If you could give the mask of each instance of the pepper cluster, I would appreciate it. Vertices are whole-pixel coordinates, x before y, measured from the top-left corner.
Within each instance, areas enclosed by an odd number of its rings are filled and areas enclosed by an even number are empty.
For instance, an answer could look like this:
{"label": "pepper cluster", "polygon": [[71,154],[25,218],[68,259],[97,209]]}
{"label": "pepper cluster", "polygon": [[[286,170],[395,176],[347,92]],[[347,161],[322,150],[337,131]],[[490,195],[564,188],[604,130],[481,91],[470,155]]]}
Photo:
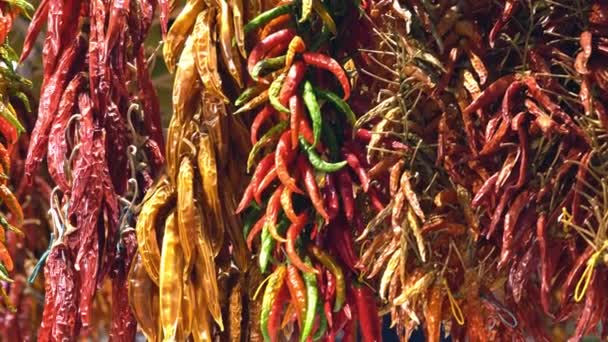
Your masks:
{"label": "pepper cluster", "polygon": [[[138,247],[138,255],[129,276],[129,298],[140,327],[148,340],[179,341],[211,341],[219,336],[224,340],[239,341],[248,329],[245,319],[247,305],[244,294],[248,283],[246,272],[249,266],[249,256],[241,230],[241,220],[235,215],[237,194],[241,192],[246,180],[243,170],[246,154],[250,147],[245,126],[238,117],[229,115],[229,99],[242,83],[241,67],[243,60],[237,48],[244,44],[232,30],[242,31],[246,13],[256,14],[255,1],[244,8],[242,1],[219,1],[215,3],[199,0],[187,1],[168,32],[164,42],[163,53],[166,64],[170,70],[174,70],[173,111],[167,135],[166,168],[160,178],[147,194],[136,227]],[[220,72],[221,67],[229,71],[223,78]],[[232,45],[232,37],[236,37],[237,45]]]}
{"label": "pepper cluster", "polygon": [[[257,111],[251,123],[251,142],[253,146],[247,161],[248,172],[258,162],[236,212],[245,212],[244,232],[249,249],[257,254],[258,265],[262,273],[270,272],[263,293],[259,323],[264,340],[277,341],[281,333],[289,338],[293,333],[300,341],[325,339],[334,341],[338,334],[343,334],[346,342],[357,337],[356,315],[360,321],[362,334],[369,341],[380,339],[380,327],[375,300],[368,288],[356,283],[353,272],[357,263],[349,224],[361,226],[364,213],[357,208],[355,196],[359,191],[377,199],[375,188],[371,186],[367,173],[363,143],[353,138],[352,127],[358,118],[349,104],[354,73],[348,76],[345,68],[355,71],[355,59],[348,57],[351,46],[336,44],[344,34],[346,26],[359,23],[360,8],[350,1],[325,2],[314,0],[283,3],[251,20],[245,27],[245,34],[258,34],[247,59],[247,69],[250,79],[249,86],[236,101],[237,113]],[[343,58],[345,67],[331,55]]]}
{"label": "pepper cluster", "polygon": [[[18,57],[11,47],[8,42],[8,34],[16,17],[20,14],[28,15],[33,9],[29,3],[23,2],[14,7],[8,2],[2,1],[0,5],[0,123],[0,200],[3,206],[4,212],[0,213],[0,262],[0,280],[9,283],[13,282],[8,273],[13,272],[15,267],[14,259],[15,249],[11,244],[24,238],[22,227],[24,223],[24,211],[19,201],[23,199],[17,188],[11,189],[15,184],[16,179],[9,177],[13,175],[14,169],[22,166],[12,158],[19,154],[20,140],[20,135],[25,132],[24,126],[20,120],[30,111],[30,102],[29,93],[32,83],[18,74],[15,69]],[[2,305],[14,312],[19,303],[9,298],[5,287],[0,287],[0,294],[2,301]]]}
{"label": "pepper cluster", "polygon": [[[598,291],[607,283],[605,270],[607,206],[605,194],[608,174],[606,96],[606,5],[598,1],[579,2],[509,1],[499,5],[490,1],[440,2],[432,6],[428,1],[375,2],[369,20],[378,27],[379,42],[361,51],[370,63],[365,79],[371,90],[382,89],[375,107],[357,121],[357,134],[369,138],[367,159],[373,166],[368,175],[389,191],[391,199],[385,209],[369,222],[362,236],[357,239],[366,248],[360,259],[362,274],[376,284],[400,336],[406,338],[421,324],[429,341],[439,341],[441,330],[455,340],[565,340],[568,333],[573,341],[595,332],[608,313]],[[575,321],[575,329],[568,332],[564,322]],[[398,137],[398,145],[388,137]]]}
{"label": "pepper cluster", "polygon": [[[126,277],[137,246],[132,227],[143,192],[151,185],[154,173],[165,161],[162,154],[163,142],[157,97],[148,74],[148,61],[145,55],[143,43],[154,17],[157,1],[77,1],[43,0],[34,15],[25,40],[21,60],[27,58],[44,23],[47,27],[43,50],[43,79],[37,120],[33,130],[24,171],[25,181],[31,184],[45,155],[48,171],[56,187],[50,196],[50,216],[53,226],[52,241],[39,263],[44,264],[45,302],[41,326],[38,335],[39,341],[72,339],[90,333],[100,317],[92,312],[96,290],[109,280],[111,288],[111,319],[110,336],[117,340],[133,340],[137,327],[127,299]],[[161,9],[168,4],[161,1]]]}

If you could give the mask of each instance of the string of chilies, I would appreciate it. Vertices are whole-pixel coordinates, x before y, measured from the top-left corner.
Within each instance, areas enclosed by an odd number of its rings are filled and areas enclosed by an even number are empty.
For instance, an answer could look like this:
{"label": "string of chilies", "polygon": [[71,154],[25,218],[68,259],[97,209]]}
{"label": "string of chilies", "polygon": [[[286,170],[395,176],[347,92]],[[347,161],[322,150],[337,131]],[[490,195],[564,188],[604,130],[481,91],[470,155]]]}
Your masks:
{"label": "string of chilies", "polygon": [[[25,180],[31,183],[44,157],[51,177],[56,186],[50,197],[50,215],[54,231],[52,243],[38,264],[45,264],[45,305],[38,337],[40,341],[71,340],[90,333],[93,323],[92,311],[96,290],[109,278],[111,285],[111,339],[132,341],[138,327],[127,300],[126,276],[137,247],[133,226],[143,192],[151,185],[154,173],[164,162],[162,151],[163,143],[157,97],[148,74],[148,60],[144,53],[143,42],[152,23],[157,2],[153,1],[77,1],[43,0],[36,11],[26,37],[21,60],[27,58],[43,25],[47,23],[43,52],[43,77],[38,116],[32,135],[25,167]],[[161,1],[161,11],[169,5]]]}
{"label": "string of chilies", "polygon": [[[19,169],[21,165],[15,156],[19,155],[23,140],[21,136],[25,131],[23,120],[27,119],[27,115],[30,111],[30,104],[29,91],[32,85],[30,81],[19,75],[16,71],[17,56],[9,44],[8,37],[10,31],[17,16],[21,14],[26,15],[34,9],[27,1],[14,6],[7,2],[2,1],[0,5],[0,20],[2,24],[0,31],[0,104],[0,197],[3,207],[0,216],[0,225],[2,229],[0,233],[0,279],[7,287],[1,286],[0,293],[2,300],[2,305],[6,310],[15,313],[19,308],[20,303],[17,299],[21,292],[18,284],[14,284],[15,280],[11,278],[10,274],[20,267],[21,260],[15,259],[17,253],[16,242],[25,240],[23,229],[25,217],[30,217],[28,208],[22,208],[23,197],[17,182],[19,178],[15,176],[15,168]],[[22,286],[22,279],[16,279]],[[11,289],[7,292],[9,285]]]}
{"label": "string of chilies", "polygon": [[258,111],[250,126],[252,149],[247,160],[247,170],[253,174],[236,211],[245,213],[244,231],[248,247],[257,254],[258,266],[263,274],[270,272],[261,297],[262,304],[259,322],[264,340],[277,341],[281,332],[288,338],[293,333],[300,341],[321,339],[333,341],[340,332],[348,342],[357,337],[357,326],[354,322],[359,318],[361,334],[369,341],[380,339],[380,325],[374,297],[369,289],[353,280],[353,272],[356,259],[349,223],[361,227],[362,214],[356,207],[355,190],[374,194],[367,174],[362,143],[352,138],[352,126],[357,118],[347,101],[351,99],[351,81],[342,65],[327,53],[344,32],[336,22],[349,20],[355,24],[360,9],[347,0],[330,4],[318,0],[280,4],[250,21],[245,27],[245,32],[252,35],[257,30],[259,40],[249,52],[247,63],[250,85],[236,101],[237,112]]}
{"label": "string of chilies", "polygon": [[[378,284],[380,298],[387,300],[387,308],[401,338],[406,338],[421,324],[429,341],[439,341],[441,329],[455,340],[565,339],[558,323],[571,319],[576,322],[571,341],[593,333],[606,315],[606,305],[596,292],[606,283],[603,259],[606,249],[606,160],[605,67],[600,66],[606,55],[601,51],[605,32],[605,5],[591,0],[579,13],[570,13],[558,3],[508,1],[498,7],[482,1],[432,7],[413,1],[371,4],[376,17],[369,21],[386,29],[379,32],[379,45],[364,48],[370,62],[369,87],[386,87],[376,106],[359,120],[357,134],[368,139],[368,160],[374,165],[367,174],[391,192],[391,202],[368,225],[358,240],[364,250],[359,265],[364,276]],[[589,22],[570,31],[566,22]],[[399,145],[385,137],[401,136]],[[516,37],[527,35],[532,39],[519,42]]]}
{"label": "string of chilies", "polygon": [[[241,69],[244,45],[243,26],[246,19],[257,14],[262,7],[260,2],[190,0],[186,3],[168,31],[164,41],[163,52],[165,63],[175,77],[172,97],[173,111],[167,134],[166,167],[160,178],[147,194],[136,227],[138,247],[138,255],[129,275],[129,299],[142,332],[150,340],[176,341],[249,340],[251,325],[244,319],[251,316],[245,292],[255,280],[248,271],[250,265],[248,252],[241,231],[241,222],[235,214],[237,197],[246,181],[244,172],[246,155],[251,146],[247,138],[247,130],[240,118],[228,114],[231,110],[230,101],[245,79]],[[222,68],[229,73],[219,73]]]}

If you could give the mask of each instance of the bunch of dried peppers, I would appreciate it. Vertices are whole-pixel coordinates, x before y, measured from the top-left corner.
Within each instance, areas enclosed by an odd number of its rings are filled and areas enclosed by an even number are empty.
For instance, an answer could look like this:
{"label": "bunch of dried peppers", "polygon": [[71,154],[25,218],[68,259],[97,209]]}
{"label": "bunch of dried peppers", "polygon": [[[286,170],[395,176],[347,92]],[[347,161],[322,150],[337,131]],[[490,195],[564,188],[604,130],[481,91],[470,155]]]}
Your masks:
{"label": "bunch of dried peppers", "polygon": [[[111,320],[109,334],[113,340],[129,341],[135,338],[137,323],[129,305],[127,293],[127,276],[137,245],[133,224],[144,192],[153,183],[154,173],[164,164],[162,131],[157,97],[148,74],[150,60],[146,56],[143,43],[154,18],[157,1],[79,1],[43,0],[34,15],[25,40],[21,60],[27,58],[43,25],[47,23],[43,49],[43,77],[37,120],[31,136],[24,172],[25,182],[32,183],[45,156],[49,174],[56,186],[50,195],[49,213],[53,231],[51,244],[38,263],[44,264],[45,298],[44,310],[38,337],[39,341],[74,340],[80,335],[86,336],[95,330],[100,319],[93,306],[96,290],[109,283],[111,290]],[[160,1],[161,13],[168,11],[168,3]]]}
{"label": "bunch of dried peppers", "polygon": [[[0,165],[2,202],[10,214],[0,217],[0,225],[11,232],[0,240],[0,281],[13,284],[0,288],[4,305],[17,311],[4,314],[0,330],[8,339],[75,340],[79,335],[93,337],[104,316],[111,316],[109,331],[112,340],[133,341],[138,327],[149,340],[179,341],[382,340],[381,318],[387,315],[402,341],[420,326],[429,342],[448,335],[454,340],[579,340],[588,335],[608,335],[608,303],[600,295],[608,280],[608,112],[608,6],[602,1],[385,0],[381,1],[325,0],[268,1],[188,0],[182,6],[175,1],[41,0],[27,35],[21,60],[28,56],[45,21],[42,86],[37,119],[31,135],[17,136],[33,126],[29,115],[30,83],[15,73],[16,57],[7,44],[0,46]],[[148,74],[155,55],[148,57],[143,45],[158,5],[163,38],[162,55],[173,76],[172,113],[164,145],[158,99]],[[16,13],[34,10],[23,1],[0,2],[0,41],[4,41]],[[31,326],[39,306],[24,290],[43,290],[38,272],[44,267],[45,302],[39,330]],[[51,240],[31,238],[49,232],[39,212],[49,210]],[[55,189],[37,172],[44,158]],[[43,254],[35,267],[24,259]],[[30,273],[30,286],[22,273]]]}

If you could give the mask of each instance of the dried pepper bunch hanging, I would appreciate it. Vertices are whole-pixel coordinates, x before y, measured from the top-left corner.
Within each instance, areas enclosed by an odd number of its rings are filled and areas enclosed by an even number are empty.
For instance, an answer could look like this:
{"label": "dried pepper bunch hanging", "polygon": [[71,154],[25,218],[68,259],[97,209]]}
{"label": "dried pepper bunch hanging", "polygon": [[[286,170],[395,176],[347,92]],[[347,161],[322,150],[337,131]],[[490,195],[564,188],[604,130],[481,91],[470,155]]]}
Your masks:
{"label": "dried pepper bunch hanging", "polygon": [[[29,3],[25,2],[14,4],[8,1],[1,1],[0,6],[0,167],[0,200],[2,204],[2,210],[0,214],[0,280],[9,287],[15,280],[10,275],[21,266],[20,259],[15,263],[15,255],[17,248],[14,243],[24,239],[23,227],[25,214],[22,204],[23,197],[20,192],[14,176],[14,169],[20,167],[18,157],[23,139],[19,139],[25,129],[22,121],[30,111],[30,89],[32,85],[30,81],[19,75],[16,71],[18,57],[8,42],[8,35],[17,16],[21,14],[26,16],[34,10]],[[16,296],[21,294],[20,290],[9,291],[13,295],[9,296],[6,289],[3,285],[0,289],[2,306],[14,315],[20,304]],[[18,282],[23,286],[23,279],[19,277]]]}
{"label": "dried pepper bunch hanging", "polygon": [[236,213],[244,212],[245,220],[244,231],[248,246],[257,256],[257,265],[263,274],[270,273],[265,284],[260,284],[261,310],[258,321],[264,340],[276,341],[282,337],[297,337],[300,341],[324,339],[333,340],[341,333],[345,342],[356,338],[359,330],[367,341],[380,339],[380,323],[371,289],[357,282],[354,272],[357,260],[353,245],[351,225],[361,229],[372,201],[377,211],[383,208],[377,189],[370,184],[363,140],[354,137],[352,128],[358,118],[350,104],[365,106],[365,99],[358,99],[360,92],[352,87],[356,84],[356,66],[364,61],[351,57],[358,43],[368,38],[365,29],[356,30],[350,41],[345,40],[352,28],[362,24],[360,17],[362,8],[350,1],[312,1],[283,2],[252,20],[245,26],[245,32],[256,41],[249,52],[247,66],[249,86],[236,101],[239,113],[257,111],[250,126],[252,149],[247,159],[247,171],[253,171],[252,178],[243,195]]}
{"label": "dried pepper bunch hanging", "polygon": [[406,337],[420,324],[430,340],[439,341],[441,328],[455,340],[564,339],[566,321],[577,323],[570,339],[579,340],[585,335],[597,333],[598,323],[607,317],[606,306],[596,292],[606,283],[604,266],[606,213],[605,198],[607,129],[605,107],[606,83],[605,45],[606,7],[599,2],[508,1],[502,5],[484,1],[466,2],[442,2],[434,6],[422,1],[375,2],[370,22],[377,24],[378,46],[361,51],[375,64],[369,75],[372,89],[382,88],[376,106],[359,120],[360,132],[369,131],[368,158],[374,170],[383,171],[377,177],[393,198],[385,210],[370,221],[366,230],[372,241],[359,238],[365,248],[360,264],[363,274],[378,284],[380,298],[387,299],[387,308],[402,337]]}
{"label": "dried pepper bunch hanging", "polygon": [[220,1],[214,2],[193,0],[187,2],[169,29],[163,47],[164,62],[175,74],[173,93],[173,111],[167,135],[166,170],[157,183],[148,192],[137,222],[138,257],[129,275],[129,297],[139,324],[148,339],[209,341],[218,338],[237,341],[247,337],[249,327],[246,320],[248,313],[245,292],[250,287],[248,280],[249,255],[241,231],[241,220],[235,215],[237,195],[241,192],[246,180],[244,171],[247,152],[250,148],[246,128],[240,118],[231,115],[230,101],[242,85],[244,77],[241,71],[242,59],[238,48],[244,46],[243,23],[249,15],[255,15],[261,8],[261,4],[252,1],[245,7],[242,1]]}
{"label": "dried pepper bunch hanging", "polygon": [[[24,171],[26,181],[31,184],[45,156],[49,173],[56,186],[50,195],[50,214],[54,233],[49,249],[40,262],[45,262],[45,303],[41,326],[38,335],[39,340],[71,340],[90,333],[103,316],[93,311],[95,293],[108,279],[111,284],[111,321],[110,336],[117,340],[133,340],[137,325],[128,303],[126,276],[137,247],[133,226],[143,192],[153,183],[154,172],[163,164],[163,143],[158,102],[148,74],[148,62],[143,43],[154,17],[157,1],[77,1],[43,0],[35,13],[27,34],[21,59],[26,59],[43,25],[47,23],[43,51],[43,77],[38,116],[32,135]],[[169,5],[161,1],[161,12]]]}

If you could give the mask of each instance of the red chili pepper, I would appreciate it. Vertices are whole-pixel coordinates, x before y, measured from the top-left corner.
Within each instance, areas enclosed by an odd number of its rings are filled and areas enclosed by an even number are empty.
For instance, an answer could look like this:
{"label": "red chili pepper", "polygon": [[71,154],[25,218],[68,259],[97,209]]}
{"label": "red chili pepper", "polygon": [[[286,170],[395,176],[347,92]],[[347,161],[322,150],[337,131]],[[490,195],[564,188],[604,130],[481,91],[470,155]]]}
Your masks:
{"label": "red chili pepper", "polygon": [[252,250],[253,242],[256,237],[262,232],[266,219],[265,215],[263,215],[255,224],[252,228],[247,236],[246,241],[249,250]]}
{"label": "red chili pepper", "polygon": [[[501,254],[499,264],[498,263],[499,268],[507,264],[509,257],[512,252],[515,235],[515,227],[521,214],[524,210],[531,202],[531,200],[535,194],[525,190],[516,196],[510,206],[508,211],[504,217],[504,223]],[[520,229],[529,229],[521,219],[520,224]]]}
{"label": "red chili pepper", "polygon": [[237,214],[241,213],[244,209],[248,207],[254,197],[254,189],[252,185],[252,183],[250,183],[245,190],[245,191],[241,200],[235,212]]}
{"label": "red chili pepper", "polygon": [[299,126],[300,122],[304,117],[303,107],[303,103],[301,97],[294,95],[289,99],[290,119],[291,143],[292,149],[297,149],[299,145],[298,144],[298,135],[300,131]]}
{"label": "red chili pepper", "polygon": [[334,219],[338,215],[340,207],[338,195],[335,182],[334,175],[328,172],[325,177],[325,182],[324,191],[325,199],[327,202],[327,211],[330,219]]}
{"label": "red chili pepper", "polygon": [[69,45],[62,55],[55,71],[48,81],[44,85],[39,104],[38,118],[31,136],[25,168],[25,176],[28,183],[30,183],[47,149],[48,134],[60,100],[62,93],[59,89],[64,89],[67,82],[70,71],[77,57],[81,56],[84,51],[84,41],[81,36],[77,41]]}
{"label": "red chili pepper", "polygon": [[380,198],[380,195],[378,191],[375,187],[370,187],[368,193],[368,195],[372,205],[377,212],[382,212],[380,211],[384,210],[385,206]]}
{"label": "red chili pepper", "polygon": [[258,140],[257,135],[258,137],[258,132],[263,123],[272,117],[276,112],[272,106],[266,105],[255,117],[251,125],[251,141],[252,145],[256,144]]}
{"label": "red chili pepper", "polygon": [[356,284],[353,288],[356,304],[358,316],[358,320],[360,324],[360,330],[364,341],[369,342],[381,341],[381,333],[380,322],[375,301],[371,292],[367,287]]}
{"label": "red chili pepper", "polygon": [[[298,126],[299,130],[299,134],[303,136],[306,141],[310,144],[313,145],[314,141],[314,134],[312,129],[308,121],[304,116],[303,114],[300,118],[299,124]],[[325,151],[325,147],[322,143],[321,141],[317,141],[317,143],[316,148],[318,152],[322,153]]]}
{"label": "red chili pepper", "polygon": [[306,65],[300,61],[296,61],[290,68],[286,77],[283,83],[281,90],[279,94],[279,99],[280,103],[286,106],[293,95],[295,95],[297,89],[304,77],[306,72]]}
{"label": "red chili pepper", "polygon": [[521,81],[512,82],[506,90],[502,102],[502,107],[501,111],[502,115],[504,121],[510,121],[511,117],[511,112],[512,108],[515,104],[515,96],[521,91],[525,84]]}
{"label": "red chili pepper", "polygon": [[293,207],[292,196],[293,192],[285,186],[281,195],[281,205],[285,214],[290,221],[291,222],[298,222],[303,220],[303,214],[297,215]]}
{"label": "red chili pepper", "polygon": [[515,192],[515,188],[512,186],[508,186],[504,192],[493,214],[491,219],[490,226],[486,235],[487,238],[490,238],[496,230],[502,218],[502,215],[507,205],[511,200]]}
{"label": "red chili pepper", "polygon": [[[276,167],[273,162],[272,166],[266,175],[264,175],[264,176],[260,183],[258,187],[254,192],[254,197],[258,203],[259,203],[263,202],[261,200],[263,192],[272,184],[277,177],[277,171]],[[270,154],[270,155],[274,157],[274,155]]]}
{"label": "red chili pepper", "polygon": [[9,123],[5,118],[1,117],[0,118],[0,132],[6,141],[9,150],[11,150],[12,146],[16,143],[18,139],[18,135],[16,127]]}
{"label": "red chili pepper", "polygon": [[345,159],[350,167],[355,173],[359,179],[361,185],[364,191],[364,192],[368,192],[370,180],[365,170],[362,166],[357,157],[354,153],[350,152],[342,152]]}
{"label": "red chili pepper", "polygon": [[471,103],[463,112],[462,116],[474,114],[478,110],[491,104],[496,101],[497,98],[504,93],[509,86],[514,82],[517,81],[517,77],[514,75],[507,75],[500,78],[491,84],[474,100]]}
{"label": "red chili pepper", "polygon": [[495,41],[498,35],[506,23],[509,21],[519,4],[519,1],[515,0],[506,0],[502,15],[492,28],[489,35],[489,41],[490,47],[494,48]]}
{"label": "red chili pepper", "polygon": [[24,40],[22,52],[19,62],[20,64],[28,57],[35,42],[43,25],[46,21],[48,17],[49,7],[49,0],[44,0],[40,2],[40,3],[34,14],[28,29]]}
{"label": "red chili pepper", "polygon": [[355,207],[353,191],[352,187],[353,183],[352,179],[347,170],[341,170],[337,173],[338,177],[338,187],[341,197],[345,216],[350,223],[353,220],[355,211]]}
{"label": "red chili pepper", "polygon": [[288,165],[293,161],[296,156],[297,150],[293,150],[291,144],[291,131],[287,130],[282,134],[276,147],[275,156],[275,164],[277,171],[277,175],[282,184],[294,192],[300,194],[304,194],[304,192],[297,187],[296,180],[289,175]]}
{"label": "red chili pepper", "polygon": [[283,190],[283,186],[279,186],[272,195],[269,200],[266,210],[266,224],[269,232],[272,237],[276,240],[280,242],[287,242],[287,240],[279,235],[277,231],[277,226],[278,216],[281,208],[281,204],[280,200]]}
{"label": "red chili pepper", "polygon": [[317,185],[312,167],[303,155],[300,155],[297,161],[298,168],[302,173],[304,180],[305,186],[314,208],[326,221],[329,221],[329,216],[325,208],[324,203]]}
{"label": "red chili pepper", "polygon": [[353,237],[352,236],[352,229],[345,223],[343,218],[338,218],[332,221],[328,227],[329,241],[340,241],[340,244],[331,244],[331,246],[342,261],[342,262],[354,272],[355,270],[355,266],[358,262],[358,258],[355,253]]}
{"label": "red chili pepper", "polygon": [[306,289],[303,279],[298,268],[291,264],[288,264],[287,269],[287,286],[291,296],[292,302],[296,309],[296,314],[298,322],[301,326],[303,318],[305,317],[307,304]]}
{"label": "red chili pepper", "polygon": [[302,58],[306,64],[310,65],[327,70],[334,74],[338,79],[343,89],[344,94],[343,99],[346,100],[350,97],[351,89],[348,77],[340,64],[332,58],[326,55],[318,53],[312,52],[307,52],[302,54]]}
{"label": "red chili pepper", "polygon": [[274,33],[263,39],[259,42],[251,52],[248,58],[247,64],[247,68],[250,75],[253,75],[253,70],[256,64],[273,48],[278,45],[285,44],[285,49],[287,45],[296,34],[295,29],[285,29]]}
{"label": "red chili pepper", "polygon": [[301,232],[307,224],[308,218],[308,213],[304,213],[302,219],[291,224],[287,232],[286,254],[292,264],[302,272],[310,273],[308,272],[318,273],[318,271],[309,265],[306,264],[299,256],[296,250],[296,241]]}
{"label": "red chili pepper", "polygon": [[433,91],[434,96],[435,95],[440,93],[448,86],[453,74],[456,62],[458,60],[459,56],[460,49],[453,47],[450,51],[448,58],[448,62],[446,66],[446,71],[443,75],[440,81],[437,85]]}
{"label": "red chili pepper", "polygon": [[283,284],[272,304],[270,311],[267,327],[271,342],[275,342],[279,340],[278,337],[280,329],[281,323],[281,314],[284,306],[289,298],[288,293],[287,287]]}

